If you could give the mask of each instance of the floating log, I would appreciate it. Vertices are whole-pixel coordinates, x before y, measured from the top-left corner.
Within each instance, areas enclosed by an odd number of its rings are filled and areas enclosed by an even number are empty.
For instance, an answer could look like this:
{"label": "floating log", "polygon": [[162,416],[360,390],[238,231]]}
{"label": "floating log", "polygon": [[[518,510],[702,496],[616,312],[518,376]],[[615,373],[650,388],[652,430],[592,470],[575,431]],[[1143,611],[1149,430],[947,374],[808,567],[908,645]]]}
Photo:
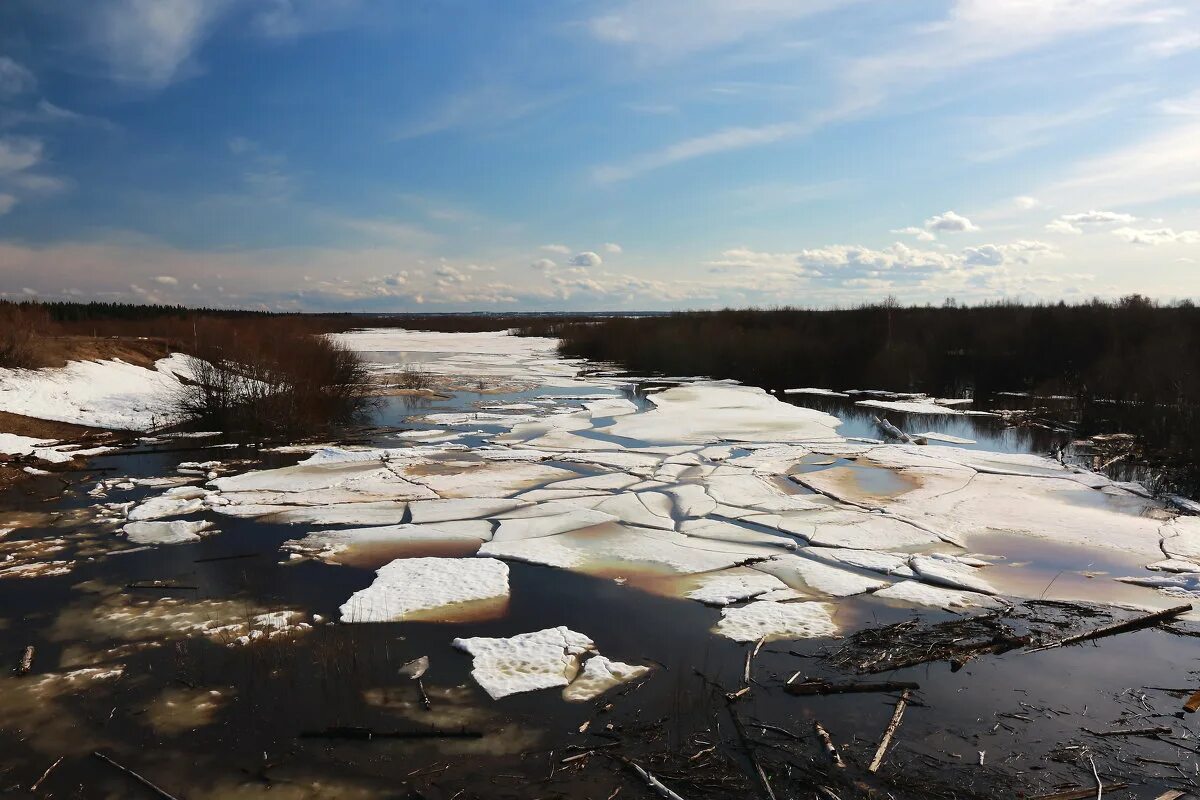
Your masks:
{"label": "floating log", "polygon": [[93,756],[107,763],[131,777],[166,800],[180,800],[177,798],[138,773],[122,765],[105,755],[97,751],[93,751]]}
{"label": "floating log", "polygon": [[[896,731],[901,723],[903,715],[907,706],[910,690],[906,688],[897,702],[892,716],[881,738],[874,756],[868,768],[871,773],[877,772],[881,766],[887,750]],[[980,752],[980,765],[983,761],[983,753]]]}
{"label": "floating log", "polygon": [[370,728],[355,726],[331,726],[322,730],[304,731],[298,735],[302,738],[321,738],[369,741],[375,739],[419,739],[442,738],[465,738],[476,739],[485,736],[482,732],[464,729],[451,730],[435,729],[403,731],[376,731]]}
{"label": "floating log", "polygon": [[56,767],[64,760],[64,756],[61,756],[47,768],[39,778],[29,789],[30,794],[35,793],[42,784]]}
{"label": "floating log", "polygon": [[808,680],[800,683],[785,683],[785,689],[788,693],[799,696],[887,692],[919,690],[919,683],[900,681],[834,683],[822,680]]}
{"label": "floating log", "polygon": [[915,439],[892,424],[885,418],[875,417],[874,420],[879,428],[886,434],[905,443],[912,444],[916,443]]}
{"label": "floating log", "polygon": [[1073,644],[1094,640],[1154,626],[1162,622],[1173,619],[1192,610],[1191,603],[1177,606],[1122,622],[1100,627],[1090,631],[1066,637],[1062,639],[1027,650],[1026,652],[1037,652]]}
{"label": "floating log", "polygon": [[684,800],[684,798],[666,786],[650,772],[631,760],[621,756],[616,756],[616,758],[626,765],[642,778],[650,788],[666,800]]}
{"label": "floating log", "polygon": [[244,559],[257,557],[261,554],[257,552],[251,552],[247,553],[242,553],[227,555],[198,558],[193,560],[193,563],[205,563],[239,559]]}
{"label": "floating log", "polygon": [[1082,729],[1087,733],[1094,736],[1103,737],[1136,736],[1151,736],[1168,735],[1172,733],[1172,729],[1165,726],[1122,729],[1117,729],[1105,731],[1098,731],[1086,728]]}
{"label": "floating log", "polygon": [[23,676],[29,674],[32,668],[32,664],[35,653],[34,645],[30,645],[25,647],[19,659],[14,671],[17,676]]}
{"label": "floating log", "polygon": [[814,720],[814,730],[831,760],[838,768],[845,768],[845,763],[840,753],[827,730],[823,727],[819,721]]}

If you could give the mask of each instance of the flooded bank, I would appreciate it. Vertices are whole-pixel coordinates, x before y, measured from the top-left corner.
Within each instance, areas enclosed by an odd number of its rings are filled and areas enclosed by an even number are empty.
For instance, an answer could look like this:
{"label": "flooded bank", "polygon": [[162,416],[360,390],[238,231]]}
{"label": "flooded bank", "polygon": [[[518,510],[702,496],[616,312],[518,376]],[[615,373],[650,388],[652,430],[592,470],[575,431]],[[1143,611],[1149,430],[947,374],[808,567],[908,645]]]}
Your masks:
{"label": "flooded bank", "polygon": [[[90,753],[100,751],[179,797],[442,797],[649,796],[629,758],[689,798],[763,794],[758,766],[780,796],[824,786],[839,796],[1012,796],[1094,785],[1088,754],[1115,796],[1151,797],[1194,780],[1196,743],[1180,692],[1194,682],[1192,622],[1131,632],[1082,647],[988,653],[955,670],[944,659],[891,670],[884,678],[919,684],[882,771],[866,771],[898,696],[892,692],[795,697],[787,680],[869,681],[842,654],[857,632],[898,623],[925,627],[980,614],[1041,641],[1187,601],[1187,588],[1135,585],[1116,578],[1191,575],[1193,520],[1111,480],[1052,461],[983,417],[905,420],[905,429],[975,440],[918,447],[884,442],[843,404],[797,409],[754,390],[714,383],[653,384],[558,359],[547,341],[380,331],[346,336],[387,374],[416,364],[439,380],[439,397],[382,397],[369,424],[324,441],[265,447],[224,437],[150,443],[97,456],[67,484],[47,475],[0,498],[5,564],[23,569],[0,579],[0,640],[15,662],[27,645],[35,652],[29,675],[0,677],[0,768],[7,785],[29,787],[60,755],[64,760],[38,788],[45,793],[135,797],[147,789]],[[830,767],[813,731],[818,720],[839,748],[847,768]],[[1086,731],[1166,727],[1153,735],[1095,737]],[[396,580],[385,568],[420,558],[430,565]],[[424,655],[430,664],[419,685],[401,669]],[[499,685],[544,686],[492,699]],[[560,628],[567,632],[532,641],[519,637]],[[600,674],[602,692],[580,703]]]}

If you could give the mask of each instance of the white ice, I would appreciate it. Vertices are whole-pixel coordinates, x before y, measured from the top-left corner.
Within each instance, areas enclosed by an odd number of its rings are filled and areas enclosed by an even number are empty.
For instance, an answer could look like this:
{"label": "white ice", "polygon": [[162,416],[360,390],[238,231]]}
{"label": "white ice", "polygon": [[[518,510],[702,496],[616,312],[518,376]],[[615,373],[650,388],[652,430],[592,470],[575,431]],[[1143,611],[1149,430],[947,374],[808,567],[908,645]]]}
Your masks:
{"label": "white ice", "polygon": [[504,562],[488,558],[428,558],[397,559],[379,569],[374,582],[367,588],[354,593],[339,609],[343,622],[386,622],[410,619],[447,620],[456,618],[456,606],[474,601],[492,601],[508,598],[508,567]]}
{"label": "white ice", "polygon": [[473,656],[472,678],[495,700],[517,693],[568,685],[579,672],[581,655],[594,651],[595,646],[591,639],[562,626],[503,638],[476,637],[454,639],[453,646]]}
{"label": "white ice", "polygon": [[817,602],[780,602],[764,600],[755,600],[744,606],[722,609],[722,619],[717,623],[714,632],[736,641],[751,642],[763,639],[770,641],[786,639],[817,638],[835,636],[838,630],[833,621],[829,604]]}

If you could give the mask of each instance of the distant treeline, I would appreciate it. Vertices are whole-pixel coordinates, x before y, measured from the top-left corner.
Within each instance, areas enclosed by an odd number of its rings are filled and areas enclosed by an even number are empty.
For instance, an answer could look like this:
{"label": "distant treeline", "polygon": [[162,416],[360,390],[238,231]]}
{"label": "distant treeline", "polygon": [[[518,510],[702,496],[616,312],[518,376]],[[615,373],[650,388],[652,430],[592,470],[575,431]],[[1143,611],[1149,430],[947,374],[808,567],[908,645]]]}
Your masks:
{"label": "distant treeline", "polygon": [[730,378],[769,389],[804,387],[876,389],[925,392],[936,396],[985,398],[1001,390],[1074,396],[1079,433],[1128,432],[1142,437],[1153,459],[1175,476],[1168,482],[1185,491],[1200,491],[1200,326],[1200,310],[1189,301],[1165,306],[1136,295],[1113,302],[1032,305],[1005,303],[978,306],[902,307],[892,302],[838,310],[775,309],[771,310],[729,310],[530,325],[525,334],[560,336],[563,356],[614,362],[633,372]]}
{"label": "distant treeline", "polygon": [[1161,306],[1138,295],[1110,303],[1099,300],[1080,305],[995,304],[971,307],[903,307],[889,303],[839,310],[772,309],[689,312],[635,318],[625,317],[532,326],[523,332],[561,337],[563,355],[617,362],[634,371],[730,378],[771,389],[807,386],[835,388],[878,388],[956,396],[1018,390],[1092,396],[1137,401],[1195,402],[1200,399],[1200,310],[1189,303]]}

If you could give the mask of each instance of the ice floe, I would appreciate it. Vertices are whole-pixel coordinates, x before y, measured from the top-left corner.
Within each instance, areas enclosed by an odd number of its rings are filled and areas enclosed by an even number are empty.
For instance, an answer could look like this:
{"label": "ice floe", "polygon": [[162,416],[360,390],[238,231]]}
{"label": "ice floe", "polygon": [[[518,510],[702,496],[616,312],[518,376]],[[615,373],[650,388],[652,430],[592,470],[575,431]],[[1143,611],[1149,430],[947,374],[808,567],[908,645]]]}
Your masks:
{"label": "ice floe", "polygon": [[382,622],[408,620],[442,621],[478,617],[481,607],[487,607],[486,617],[494,615],[497,600],[502,607],[509,593],[508,566],[501,561],[489,558],[446,558],[427,557],[395,560],[379,569],[373,584],[355,593],[339,608],[343,622]]}
{"label": "ice floe", "polygon": [[579,672],[581,656],[596,649],[593,641],[586,636],[561,626],[528,633],[520,634],[507,638],[474,637],[454,639],[453,646],[473,656],[472,678],[495,700],[512,694],[569,685]]}
{"label": "ice floe", "polygon": [[563,699],[572,702],[584,702],[595,698],[614,687],[641,677],[649,673],[650,667],[613,661],[602,655],[592,655],[585,663],[578,675],[563,691]]}
{"label": "ice floe", "polygon": [[736,641],[751,642],[763,639],[770,641],[785,639],[818,638],[834,636],[838,630],[832,618],[829,604],[808,601],[794,602],[781,602],[765,600],[755,600],[744,606],[723,609],[721,619],[714,629],[716,633]]}
{"label": "ice floe", "polygon": [[198,541],[203,533],[210,533],[214,527],[213,523],[208,521],[194,521],[174,520],[172,521],[136,521],[125,524],[121,529],[129,541],[136,544],[155,545],[183,544]]}

